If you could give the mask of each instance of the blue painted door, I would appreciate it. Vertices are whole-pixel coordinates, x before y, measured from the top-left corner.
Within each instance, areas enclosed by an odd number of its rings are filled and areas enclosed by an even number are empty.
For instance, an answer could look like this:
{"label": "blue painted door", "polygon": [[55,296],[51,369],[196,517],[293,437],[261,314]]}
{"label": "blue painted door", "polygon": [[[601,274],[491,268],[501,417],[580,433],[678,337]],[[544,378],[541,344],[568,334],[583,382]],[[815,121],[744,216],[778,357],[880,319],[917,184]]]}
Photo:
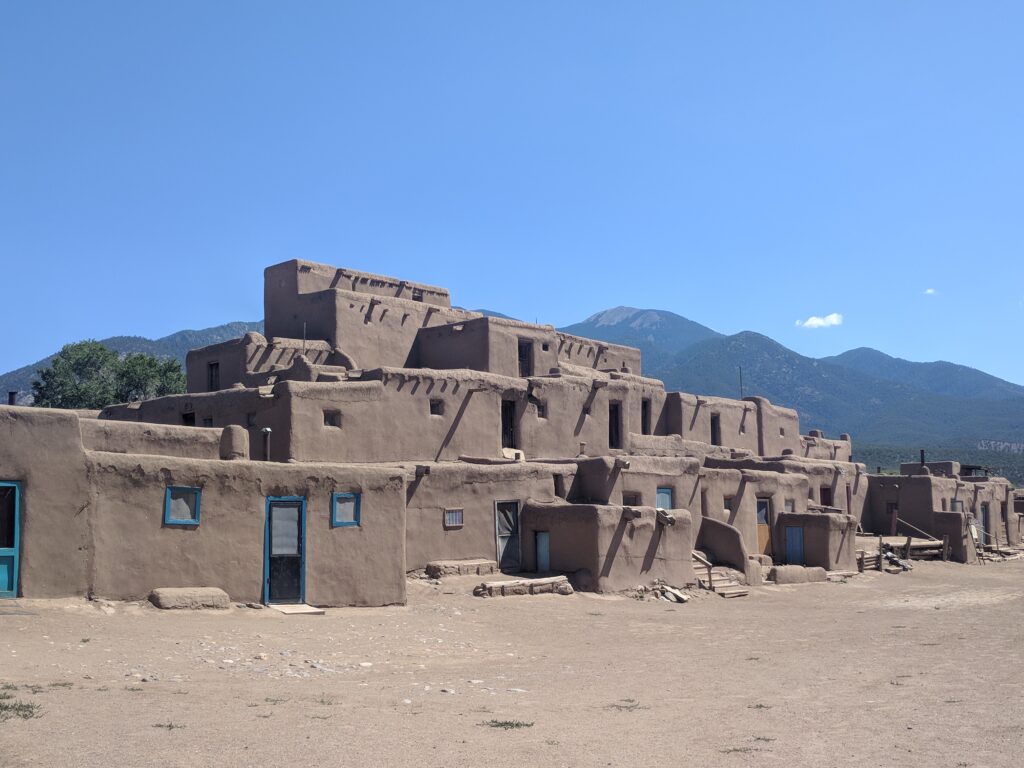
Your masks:
{"label": "blue painted door", "polygon": [[804,532],[802,527],[796,526],[785,526],[786,553],[786,562],[790,564],[799,565],[804,565]]}
{"label": "blue painted door", "polygon": [[674,509],[673,489],[670,487],[657,488],[656,497],[656,508],[664,509],[667,510]]}
{"label": "blue painted door", "polygon": [[20,483],[5,481],[0,481],[0,598],[14,598],[18,596],[18,585],[20,542]]}
{"label": "blue painted door", "polygon": [[542,573],[550,572],[550,537],[549,532],[543,531],[537,531],[535,534],[536,558],[536,568],[537,572]]}

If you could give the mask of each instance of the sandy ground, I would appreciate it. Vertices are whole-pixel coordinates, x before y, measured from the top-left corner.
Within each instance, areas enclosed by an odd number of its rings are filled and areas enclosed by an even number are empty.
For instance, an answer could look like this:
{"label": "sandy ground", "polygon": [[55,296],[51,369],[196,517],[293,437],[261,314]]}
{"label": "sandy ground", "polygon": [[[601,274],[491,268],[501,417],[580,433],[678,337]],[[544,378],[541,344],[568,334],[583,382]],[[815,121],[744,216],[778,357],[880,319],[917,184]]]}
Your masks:
{"label": "sandy ground", "polygon": [[0,719],[0,765],[7,766],[816,766],[1020,766],[1024,760],[1024,561],[977,566],[921,562],[907,575],[870,574],[839,583],[764,588],[730,601],[703,592],[686,605],[587,595],[482,599],[467,594],[474,579],[411,583],[408,608],[329,610],[326,616],[285,616],[267,609],[185,613],[162,612],[145,605],[23,600],[0,603],[0,698],[0,704],[31,704],[33,717]]}

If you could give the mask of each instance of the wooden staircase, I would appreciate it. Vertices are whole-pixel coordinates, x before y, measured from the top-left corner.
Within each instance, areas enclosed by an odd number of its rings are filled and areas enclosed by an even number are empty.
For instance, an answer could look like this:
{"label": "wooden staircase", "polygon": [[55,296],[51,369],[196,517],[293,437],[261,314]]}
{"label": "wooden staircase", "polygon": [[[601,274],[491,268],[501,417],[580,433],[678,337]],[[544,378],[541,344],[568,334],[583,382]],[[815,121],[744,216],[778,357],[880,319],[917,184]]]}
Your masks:
{"label": "wooden staircase", "polygon": [[749,595],[749,590],[736,579],[732,571],[723,567],[713,566],[708,560],[698,553],[694,552],[693,559],[699,586],[714,592],[722,597],[727,598],[743,597]]}

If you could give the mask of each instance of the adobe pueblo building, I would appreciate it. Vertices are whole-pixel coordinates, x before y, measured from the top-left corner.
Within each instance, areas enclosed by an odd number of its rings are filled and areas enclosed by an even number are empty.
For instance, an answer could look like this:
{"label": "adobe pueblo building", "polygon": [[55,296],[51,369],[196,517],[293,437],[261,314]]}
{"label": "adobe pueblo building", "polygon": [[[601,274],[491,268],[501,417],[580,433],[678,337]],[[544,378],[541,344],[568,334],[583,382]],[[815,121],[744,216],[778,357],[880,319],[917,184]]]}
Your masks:
{"label": "adobe pueblo building", "polygon": [[[757,397],[735,400],[667,392],[660,381],[641,376],[639,350],[559,333],[552,327],[489,317],[452,307],[443,288],[301,261],[290,261],[265,270],[265,332],[190,352],[187,359],[188,394],[108,407],[99,413],[0,407],[0,595],[32,597],[86,595],[138,600],[159,587],[220,586],[236,601],[305,602],[322,606],[403,604],[408,574],[436,561],[493,562],[504,572],[569,573],[578,588],[613,592],[660,579],[675,586],[695,583],[706,561],[734,569],[747,584],[757,585],[773,562],[847,570],[855,567],[855,536],[864,515],[882,526],[889,493],[852,460],[851,439],[801,434],[797,413]],[[954,508],[962,528],[967,532],[966,511]]]}

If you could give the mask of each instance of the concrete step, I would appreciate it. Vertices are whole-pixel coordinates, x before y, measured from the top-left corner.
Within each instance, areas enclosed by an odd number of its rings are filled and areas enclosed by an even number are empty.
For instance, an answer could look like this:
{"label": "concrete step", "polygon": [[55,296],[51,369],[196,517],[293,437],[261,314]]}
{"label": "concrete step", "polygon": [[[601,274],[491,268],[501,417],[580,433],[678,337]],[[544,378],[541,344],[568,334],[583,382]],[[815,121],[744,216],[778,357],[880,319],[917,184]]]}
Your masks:
{"label": "concrete step", "polygon": [[717,594],[724,598],[731,598],[747,596],[749,592],[747,588],[738,585],[734,587],[729,587],[717,590],[716,593]]}

